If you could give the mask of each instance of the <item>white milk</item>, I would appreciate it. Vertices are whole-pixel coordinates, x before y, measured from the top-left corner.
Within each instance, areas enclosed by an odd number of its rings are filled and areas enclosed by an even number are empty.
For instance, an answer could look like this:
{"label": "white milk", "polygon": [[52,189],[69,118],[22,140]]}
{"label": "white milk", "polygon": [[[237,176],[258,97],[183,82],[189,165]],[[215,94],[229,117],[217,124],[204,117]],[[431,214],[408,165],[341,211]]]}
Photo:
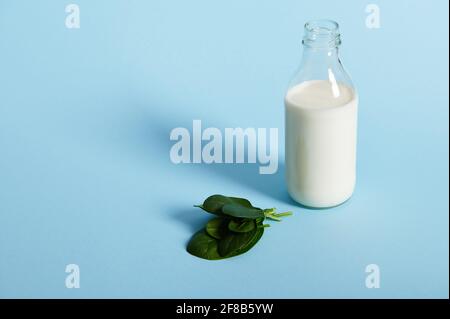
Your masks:
{"label": "white milk", "polygon": [[343,84],[332,84],[327,80],[316,80],[303,82],[291,88],[287,93],[285,98],[286,152],[286,176],[288,191],[292,198],[304,205],[314,207],[330,207],[345,202],[352,194],[355,186],[356,154],[357,112],[358,98],[353,89]]}

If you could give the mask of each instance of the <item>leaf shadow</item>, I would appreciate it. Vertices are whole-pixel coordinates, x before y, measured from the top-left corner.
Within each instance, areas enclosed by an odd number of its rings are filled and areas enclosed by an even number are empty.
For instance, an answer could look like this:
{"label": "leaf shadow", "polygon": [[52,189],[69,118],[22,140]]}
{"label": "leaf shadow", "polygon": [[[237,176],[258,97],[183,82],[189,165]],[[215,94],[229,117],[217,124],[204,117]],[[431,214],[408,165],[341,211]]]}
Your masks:
{"label": "leaf shadow", "polygon": [[[211,219],[214,216],[202,211],[198,208],[194,208],[190,209],[185,207],[177,208],[170,209],[170,217],[178,222],[182,224],[192,233],[199,231],[205,225],[207,221]],[[195,211],[195,209],[199,210],[199,213]]]}

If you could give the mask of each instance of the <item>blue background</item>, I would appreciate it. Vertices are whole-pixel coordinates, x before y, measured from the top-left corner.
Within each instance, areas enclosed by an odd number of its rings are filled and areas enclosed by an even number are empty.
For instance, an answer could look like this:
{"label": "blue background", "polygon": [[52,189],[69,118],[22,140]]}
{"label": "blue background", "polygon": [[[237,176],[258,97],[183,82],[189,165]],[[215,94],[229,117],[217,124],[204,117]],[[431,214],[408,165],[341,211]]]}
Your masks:
{"label": "blue background", "polygon": [[[430,297],[448,298],[449,281],[448,184],[448,1],[371,1],[381,8],[381,29],[368,29],[365,25],[367,1],[215,1],[76,1],[81,11],[81,29],[65,28],[65,7],[70,1],[0,1],[0,297],[284,297],[288,298],[345,297],[367,298]],[[315,18],[329,18],[340,22],[343,42],[341,56],[360,93],[357,189],[351,201],[330,210],[309,210],[295,205],[287,196],[284,181],[284,114],[283,97],[289,81],[299,62],[304,21]],[[185,252],[186,241],[210,217],[191,206],[213,193],[244,196],[259,206],[294,211],[296,215],[268,229],[260,243],[247,254],[228,260],[210,262],[195,258]],[[191,128],[193,119],[201,119],[204,127],[278,127],[280,132],[280,167],[276,175],[258,175],[258,165],[171,164],[169,132],[176,127]],[[65,265],[73,263],[81,266],[81,289],[65,289]],[[381,289],[365,288],[365,265],[377,263],[381,270]]]}

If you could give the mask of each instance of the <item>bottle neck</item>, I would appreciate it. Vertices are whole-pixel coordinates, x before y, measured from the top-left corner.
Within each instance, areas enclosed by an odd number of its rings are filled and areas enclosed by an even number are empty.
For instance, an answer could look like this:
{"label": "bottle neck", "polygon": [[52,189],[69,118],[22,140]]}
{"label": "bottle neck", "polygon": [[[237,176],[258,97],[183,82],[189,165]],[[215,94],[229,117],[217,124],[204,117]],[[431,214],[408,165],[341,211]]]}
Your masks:
{"label": "bottle neck", "polygon": [[320,63],[324,65],[328,65],[330,63],[335,63],[339,62],[339,52],[338,47],[315,48],[314,47],[304,46],[303,51],[302,59],[302,63],[309,62],[316,62]]}
{"label": "bottle neck", "polygon": [[306,81],[325,80],[330,82],[332,86],[337,86],[340,82],[350,87],[353,87],[351,80],[341,63],[339,56],[339,47],[341,43],[338,25],[336,22],[328,20],[314,20],[305,24],[305,32],[303,40],[303,53],[300,67],[297,72],[290,85],[295,85]]}
{"label": "bottle neck", "polygon": [[310,21],[305,24],[305,30],[302,43],[304,48],[303,53],[302,64],[316,65],[327,68],[339,65],[338,48],[341,43],[339,28],[338,24],[336,22],[329,20],[313,20],[315,21]]}
{"label": "bottle neck", "polygon": [[300,66],[303,71],[308,74],[312,77],[319,78],[334,78],[334,74],[342,72],[342,65],[341,65],[338,53],[338,47],[319,48],[305,47],[304,48]]}

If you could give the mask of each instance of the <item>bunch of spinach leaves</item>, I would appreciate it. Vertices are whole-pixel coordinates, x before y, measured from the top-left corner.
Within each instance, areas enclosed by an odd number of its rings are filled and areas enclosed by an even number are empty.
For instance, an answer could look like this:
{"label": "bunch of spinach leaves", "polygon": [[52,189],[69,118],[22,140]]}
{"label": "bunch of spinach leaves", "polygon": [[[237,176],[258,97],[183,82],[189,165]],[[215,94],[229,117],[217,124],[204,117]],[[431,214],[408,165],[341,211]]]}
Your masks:
{"label": "bunch of spinach leaves", "polygon": [[231,197],[220,195],[212,195],[207,198],[202,205],[194,205],[208,212],[217,216],[210,220],[203,229],[194,234],[187,246],[187,250],[190,254],[204,259],[215,260],[227,258],[243,254],[249,250],[259,241],[268,225],[263,223],[266,218],[278,221],[280,221],[282,217],[291,215],[291,212],[279,213],[275,213],[275,208],[263,209],[252,206],[249,200],[243,198]]}

